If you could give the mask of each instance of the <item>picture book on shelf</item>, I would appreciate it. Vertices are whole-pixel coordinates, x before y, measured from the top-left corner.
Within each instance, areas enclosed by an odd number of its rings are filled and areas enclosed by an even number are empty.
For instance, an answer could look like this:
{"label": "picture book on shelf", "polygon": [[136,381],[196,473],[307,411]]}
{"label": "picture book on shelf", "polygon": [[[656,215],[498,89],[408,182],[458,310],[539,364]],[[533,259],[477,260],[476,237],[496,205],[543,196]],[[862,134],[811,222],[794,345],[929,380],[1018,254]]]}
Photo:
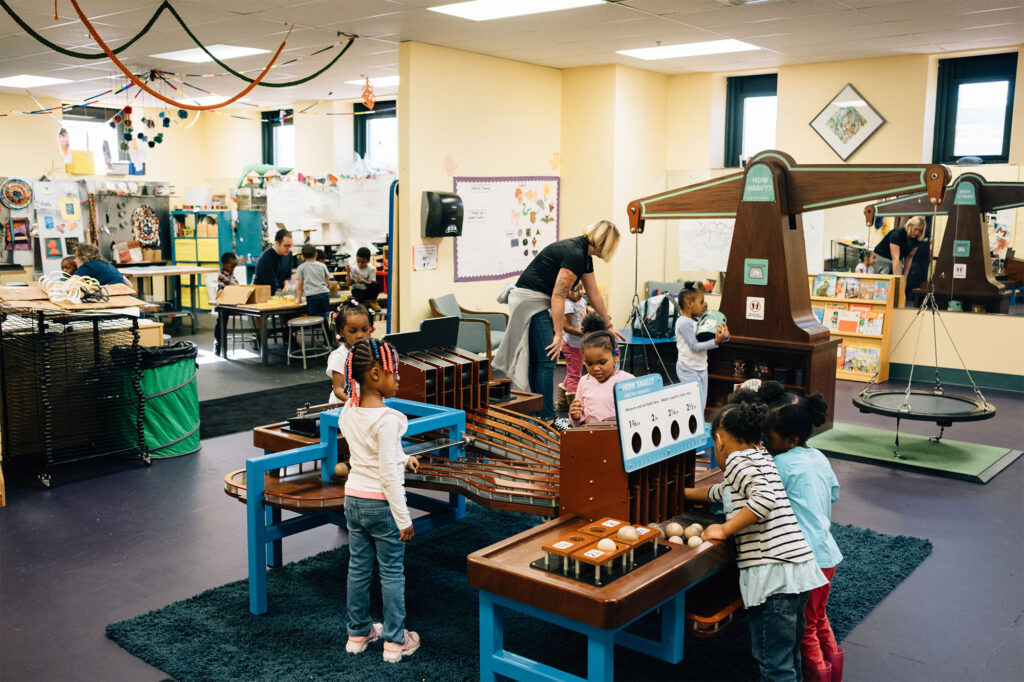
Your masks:
{"label": "picture book on shelf", "polygon": [[837,346],[837,359],[836,370],[843,370],[845,366],[845,360],[846,346],[842,343]]}
{"label": "picture book on shelf", "polygon": [[825,324],[824,319],[824,307],[818,306],[812,306],[812,312],[816,318],[820,323]]}
{"label": "picture book on shelf", "polygon": [[835,288],[833,296],[836,298],[846,298],[845,294],[846,278],[836,278]]}
{"label": "picture book on shelf", "polygon": [[837,312],[837,323],[836,330],[840,333],[857,333],[860,321],[860,314],[858,311],[846,310],[841,310]]}
{"label": "picture book on shelf", "polygon": [[814,281],[813,291],[815,296],[826,297],[836,297],[836,291],[837,275],[817,274]]}
{"label": "picture book on shelf", "polygon": [[843,278],[843,284],[844,298],[851,299],[855,299],[859,297],[860,291],[860,280],[857,278]]}
{"label": "picture book on shelf", "polygon": [[876,280],[874,290],[874,300],[879,301],[885,301],[888,299],[888,295],[890,282],[889,280]]}
{"label": "picture book on shelf", "polygon": [[831,330],[835,332],[838,328],[839,314],[848,310],[846,304],[836,303],[826,303],[824,310],[824,317],[823,324]]}
{"label": "picture book on shelf", "polygon": [[844,368],[844,370],[850,372],[873,374],[877,371],[879,363],[879,349],[854,346],[846,346]]}
{"label": "picture book on shelf", "polygon": [[882,335],[883,331],[884,312],[878,312],[870,311],[862,314],[858,330],[860,334]]}

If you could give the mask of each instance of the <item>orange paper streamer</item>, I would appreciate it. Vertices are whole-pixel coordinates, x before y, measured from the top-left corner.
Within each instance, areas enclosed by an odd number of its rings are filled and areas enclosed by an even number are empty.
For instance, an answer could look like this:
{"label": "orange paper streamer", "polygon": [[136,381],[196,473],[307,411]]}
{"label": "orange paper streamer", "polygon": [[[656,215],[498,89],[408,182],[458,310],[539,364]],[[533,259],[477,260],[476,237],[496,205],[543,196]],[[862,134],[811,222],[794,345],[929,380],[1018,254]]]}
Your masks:
{"label": "orange paper streamer", "polygon": [[152,89],[145,83],[136,77],[117,57],[102,39],[79,7],[77,0],[69,0],[86,29],[110,59],[127,77],[140,88],[158,99],[178,108],[195,111],[208,111],[224,107],[243,97],[256,87],[269,72],[280,55],[291,32],[291,27],[279,47],[263,71],[245,88],[233,97],[221,103],[209,105],[196,105],[180,103]]}

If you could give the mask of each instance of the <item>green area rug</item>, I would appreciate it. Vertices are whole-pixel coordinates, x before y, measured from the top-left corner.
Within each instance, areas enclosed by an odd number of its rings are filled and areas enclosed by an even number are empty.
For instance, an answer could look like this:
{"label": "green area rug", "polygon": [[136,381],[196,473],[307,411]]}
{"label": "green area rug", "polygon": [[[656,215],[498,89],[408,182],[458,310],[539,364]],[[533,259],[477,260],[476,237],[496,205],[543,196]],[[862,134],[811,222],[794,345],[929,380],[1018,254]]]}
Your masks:
{"label": "green area rug", "polygon": [[[307,681],[312,680],[479,680],[477,592],[465,582],[466,555],[537,524],[537,517],[489,510],[470,504],[467,516],[460,521],[415,537],[406,550],[407,627],[421,633],[422,648],[401,664],[383,663],[379,643],[360,656],[345,654],[345,581],[349,548],[336,548],[269,572],[269,612],[255,617],[248,612],[247,580],[236,581],[152,612],[107,626],[107,635],[129,652],[183,682],[233,680]],[[837,637],[842,639],[932,552],[929,540],[891,536],[850,526],[833,525],[833,533],[845,557],[833,581],[828,612]],[[621,648],[617,650],[615,679],[731,680],[756,678],[745,620],[713,640],[687,638],[684,662],[674,666]],[[507,649],[585,676],[585,640],[578,635],[536,620],[508,614],[504,623]],[[373,608],[377,618],[380,613],[379,588]]]}
{"label": "green area rug", "polygon": [[1018,450],[968,443],[944,438],[936,444],[927,437],[904,432],[900,434],[899,459],[894,456],[895,431],[836,422],[832,429],[809,439],[810,445],[833,457],[944,476],[984,484],[1016,460],[1022,453]]}

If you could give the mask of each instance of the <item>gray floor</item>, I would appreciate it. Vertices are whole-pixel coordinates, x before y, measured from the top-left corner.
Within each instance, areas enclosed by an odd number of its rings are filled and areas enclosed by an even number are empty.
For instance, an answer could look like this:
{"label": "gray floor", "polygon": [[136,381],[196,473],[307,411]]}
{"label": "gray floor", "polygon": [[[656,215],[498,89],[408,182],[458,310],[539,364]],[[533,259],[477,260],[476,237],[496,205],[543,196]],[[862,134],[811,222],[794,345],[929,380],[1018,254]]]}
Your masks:
{"label": "gray floor", "polygon": [[[246,576],[244,507],[221,491],[223,476],[255,453],[249,432],[204,441],[200,454],[157,462],[150,468],[125,465],[47,490],[9,485],[9,507],[0,512],[0,680],[162,680],[165,676],[105,639],[103,626]],[[843,643],[847,651],[846,680],[1019,680],[1024,678],[1024,498],[1024,464],[1019,460],[985,486],[837,460],[832,462],[843,489],[834,509],[834,521],[871,528],[881,532],[930,538],[935,553],[863,621]],[[1021,442],[1022,396],[1001,396],[1000,417],[954,437],[989,444]],[[327,526],[285,541],[286,562],[344,543],[346,534]],[[876,418],[855,413],[847,398],[856,386],[842,385],[836,400],[841,422]],[[697,646],[688,655],[701,656]]]}

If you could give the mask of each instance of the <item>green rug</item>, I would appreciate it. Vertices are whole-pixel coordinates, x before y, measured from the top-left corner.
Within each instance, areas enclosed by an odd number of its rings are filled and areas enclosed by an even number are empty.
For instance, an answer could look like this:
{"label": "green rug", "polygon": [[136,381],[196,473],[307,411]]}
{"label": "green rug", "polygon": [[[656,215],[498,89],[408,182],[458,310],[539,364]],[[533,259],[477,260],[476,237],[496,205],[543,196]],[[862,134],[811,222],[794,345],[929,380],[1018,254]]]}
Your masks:
{"label": "green rug", "polygon": [[1018,450],[968,443],[944,438],[937,443],[930,442],[929,437],[901,432],[899,450],[902,458],[894,457],[895,431],[836,422],[832,429],[809,439],[810,445],[833,457],[938,475],[984,484],[1016,460],[1022,453]]}
{"label": "green rug", "polygon": [[[107,635],[129,652],[183,682],[233,680],[307,681],[312,680],[478,680],[478,596],[464,579],[467,554],[537,524],[537,517],[489,510],[471,504],[465,519],[415,537],[406,550],[407,627],[421,633],[423,648],[402,664],[386,664],[380,658],[380,645],[359,656],[345,654],[345,579],[349,548],[336,548],[269,572],[269,612],[255,617],[248,612],[247,580],[236,581],[151,612],[107,626]],[[932,552],[929,540],[890,536],[850,526],[833,525],[833,532],[845,557],[834,579],[828,611],[836,636],[842,639]],[[647,656],[618,649],[615,679],[735,680],[756,678],[747,625],[743,621],[713,640],[687,638],[684,662],[673,666]],[[509,614],[504,624],[508,649],[585,676],[582,665],[567,660],[586,657],[583,637],[539,621]],[[380,617],[379,590],[373,608]]]}

